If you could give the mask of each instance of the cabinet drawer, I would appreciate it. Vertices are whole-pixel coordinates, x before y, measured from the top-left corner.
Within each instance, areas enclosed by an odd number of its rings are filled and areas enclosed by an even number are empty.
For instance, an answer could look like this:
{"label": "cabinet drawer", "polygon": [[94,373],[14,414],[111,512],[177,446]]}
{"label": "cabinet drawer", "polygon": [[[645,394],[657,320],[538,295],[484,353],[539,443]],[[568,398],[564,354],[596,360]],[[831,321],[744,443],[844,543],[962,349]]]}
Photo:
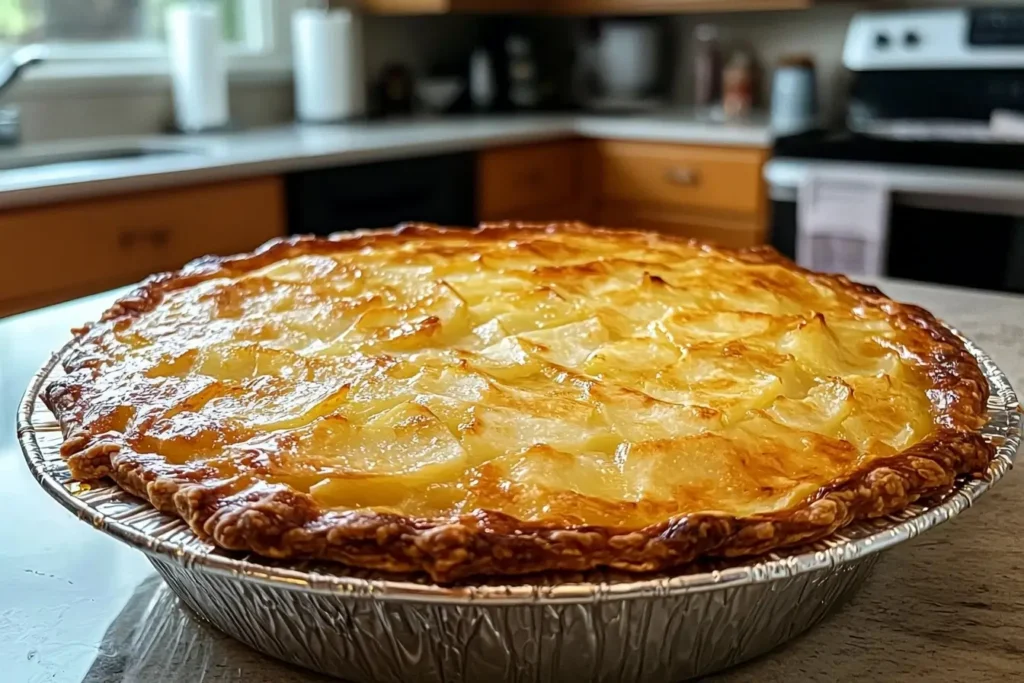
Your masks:
{"label": "cabinet drawer", "polygon": [[137,281],[151,273],[178,268],[190,259],[209,254],[228,254],[251,249],[268,239],[285,234],[283,193],[280,180],[274,177],[151,192],[18,210],[0,213],[0,235],[6,248],[0,251],[0,300],[8,301],[7,310],[15,309],[19,299],[42,305]]}
{"label": "cabinet drawer", "polygon": [[689,146],[616,141],[596,142],[596,161],[591,172],[597,175],[594,184],[598,200],[624,201],[719,211],[737,215],[752,215],[760,213],[763,201],[761,170],[765,152],[757,149]]}
{"label": "cabinet drawer", "polygon": [[482,152],[478,159],[477,181],[478,199],[478,218],[485,221],[492,220],[521,219],[528,211],[543,207],[570,206],[570,214],[577,210],[580,192],[581,148],[577,141],[564,142],[505,148]]}
{"label": "cabinet drawer", "polygon": [[603,226],[656,231],[687,238],[694,238],[728,247],[746,247],[764,244],[766,236],[764,226],[757,221],[705,215],[695,215],[675,210],[625,203],[609,203],[597,207],[597,222]]}

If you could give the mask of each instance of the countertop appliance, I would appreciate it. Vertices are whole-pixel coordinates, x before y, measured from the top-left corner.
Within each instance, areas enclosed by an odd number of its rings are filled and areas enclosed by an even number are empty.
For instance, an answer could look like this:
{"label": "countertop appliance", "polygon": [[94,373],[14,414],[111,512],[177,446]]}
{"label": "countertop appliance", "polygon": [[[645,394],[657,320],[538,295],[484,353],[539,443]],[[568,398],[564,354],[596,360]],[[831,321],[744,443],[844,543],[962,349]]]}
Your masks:
{"label": "countertop appliance", "polygon": [[612,19],[592,23],[586,35],[579,39],[579,67],[585,75],[584,107],[600,111],[644,111],[664,105],[661,65],[662,57],[661,25],[649,19]]}
{"label": "countertop appliance", "polygon": [[887,276],[1005,291],[1024,291],[1024,134],[992,122],[1016,118],[1003,112],[1024,112],[1024,6],[1013,7],[858,13],[849,24],[842,61],[853,74],[845,127],[777,138],[765,175],[772,199],[772,244],[785,254],[795,256],[798,230],[797,199],[801,186],[817,175],[836,173],[852,178],[863,177],[883,185],[889,193],[888,225],[882,272]]}
{"label": "countertop appliance", "polygon": [[782,58],[777,65],[772,80],[772,88],[770,110],[770,124],[773,131],[780,135],[789,135],[801,133],[816,128],[818,113],[815,69],[813,61],[808,57],[800,55],[790,55]]}

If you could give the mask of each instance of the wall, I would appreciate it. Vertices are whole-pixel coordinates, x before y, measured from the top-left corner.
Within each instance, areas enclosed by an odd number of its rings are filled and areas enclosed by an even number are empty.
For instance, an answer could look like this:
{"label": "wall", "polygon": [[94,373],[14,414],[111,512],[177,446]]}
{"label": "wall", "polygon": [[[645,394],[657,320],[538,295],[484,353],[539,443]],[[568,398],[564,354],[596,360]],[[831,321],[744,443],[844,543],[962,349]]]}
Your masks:
{"label": "wall", "polygon": [[[10,100],[20,106],[23,140],[27,143],[59,139],[114,135],[149,135],[165,132],[173,120],[173,104],[168,81],[164,80],[150,83],[120,84],[116,87],[80,86],[70,89],[34,88],[22,96],[15,90]],[[291,80],[276,77],[273,82],[231,84],[230,103],[232,119],[242,127],[255,127],[275,124],[292,119],[293,101]]]}
{"label": "wall", "polygon": [[677,17],[675,21],[682,52],[676,71],[675,98],[682,102],[692,102],[692,79],[687,67],[691,62],[694,45],[692,38],[696,26],[706,22],[718,26],[726,58],[733,48],[750,51],[760,66],[760,105],[767,106],[771,79],[771,67],[781,56],[789,54],[807,54],[814,58],[819,88],[819,101],[826,120],[833,120],[841,110],[840,94],[846,91],[848,77],[841,65],[841,51],[847,25],[859,4],[843,4],[819,6],[799,11],[712,15],[693,15]]}
{"label": "wall", "polygon": [[385,66],[395,63],[413,66],[413,76],[421,76],[425,70],[462,61],[471,51],[480,37],[481,20],[477,17],[458,15],[394,17],[367,16],[363,18],[365,68],[368,80],[371,84],[378,77]]}
{"label": "wall", "polygon": [[888,2],[864,0],[860,2],[830,2],[806,10],[719,14],[681,15],[672,19],[681,45],[675,74],[674,97],[680,103],[692,103],[692,80],[687,68],[693,48],[692,34],[699,23],[712,23],[719,27],[724,46],[749,50],[761,65],[760,102],[762,106],[768,106],[772,67],[783,55],[802,54],[811,56],[815,60],[820,105],[826,121],[840,124],[845,110],[845,95],[848,89],[849,77],[841,62],[842,48],[848,23],[855,12],[863,10],[912,9],[947,6],[982,5],[1021,5],[1019,0],[894,0]]}

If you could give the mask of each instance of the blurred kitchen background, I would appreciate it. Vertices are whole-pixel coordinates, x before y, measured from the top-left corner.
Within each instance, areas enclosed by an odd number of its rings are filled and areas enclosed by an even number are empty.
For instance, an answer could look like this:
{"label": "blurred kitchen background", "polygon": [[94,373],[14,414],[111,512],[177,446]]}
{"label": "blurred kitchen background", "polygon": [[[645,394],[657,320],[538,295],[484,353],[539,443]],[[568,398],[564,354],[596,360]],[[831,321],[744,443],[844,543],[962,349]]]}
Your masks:
{"label": "blurred kitchen background", "polygon": [[276,235],[331,232],[417,220],[465,225],[494,220],[582,220],[601,225],[650,229],[737,246],[771,244],[808,267],[1024,293],[1024,16],[1024,2],[839,2],[828,0],[363,0],[359,2],[292,0],[0,0],[0,317],[123,285],[202,255],[247,250]]}

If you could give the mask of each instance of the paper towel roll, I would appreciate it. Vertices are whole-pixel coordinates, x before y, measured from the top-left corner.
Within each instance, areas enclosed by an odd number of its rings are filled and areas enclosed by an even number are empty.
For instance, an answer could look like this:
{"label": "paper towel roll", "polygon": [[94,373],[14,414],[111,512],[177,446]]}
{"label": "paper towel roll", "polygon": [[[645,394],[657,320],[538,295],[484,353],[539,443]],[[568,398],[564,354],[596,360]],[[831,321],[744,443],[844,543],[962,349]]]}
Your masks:
{"label": "paper towel roll", "polygon": [[348,10],[327,11],[312,9],[295,11],[292,21],[295,81],[296,113],[299,120],[309,122],[331,122],[357,117],[364,113],[365,103],[362,62],[361,25],[358,15]]}
{"label": "paper towel roll", "polygon": [[184,4],[169,7],[166,15],[167,37],[174,99],[176,124],[182,131],[198,131],[226,126],[229,120],[227,75],[223,50],[221,19],[219,7],[203,4]]}

